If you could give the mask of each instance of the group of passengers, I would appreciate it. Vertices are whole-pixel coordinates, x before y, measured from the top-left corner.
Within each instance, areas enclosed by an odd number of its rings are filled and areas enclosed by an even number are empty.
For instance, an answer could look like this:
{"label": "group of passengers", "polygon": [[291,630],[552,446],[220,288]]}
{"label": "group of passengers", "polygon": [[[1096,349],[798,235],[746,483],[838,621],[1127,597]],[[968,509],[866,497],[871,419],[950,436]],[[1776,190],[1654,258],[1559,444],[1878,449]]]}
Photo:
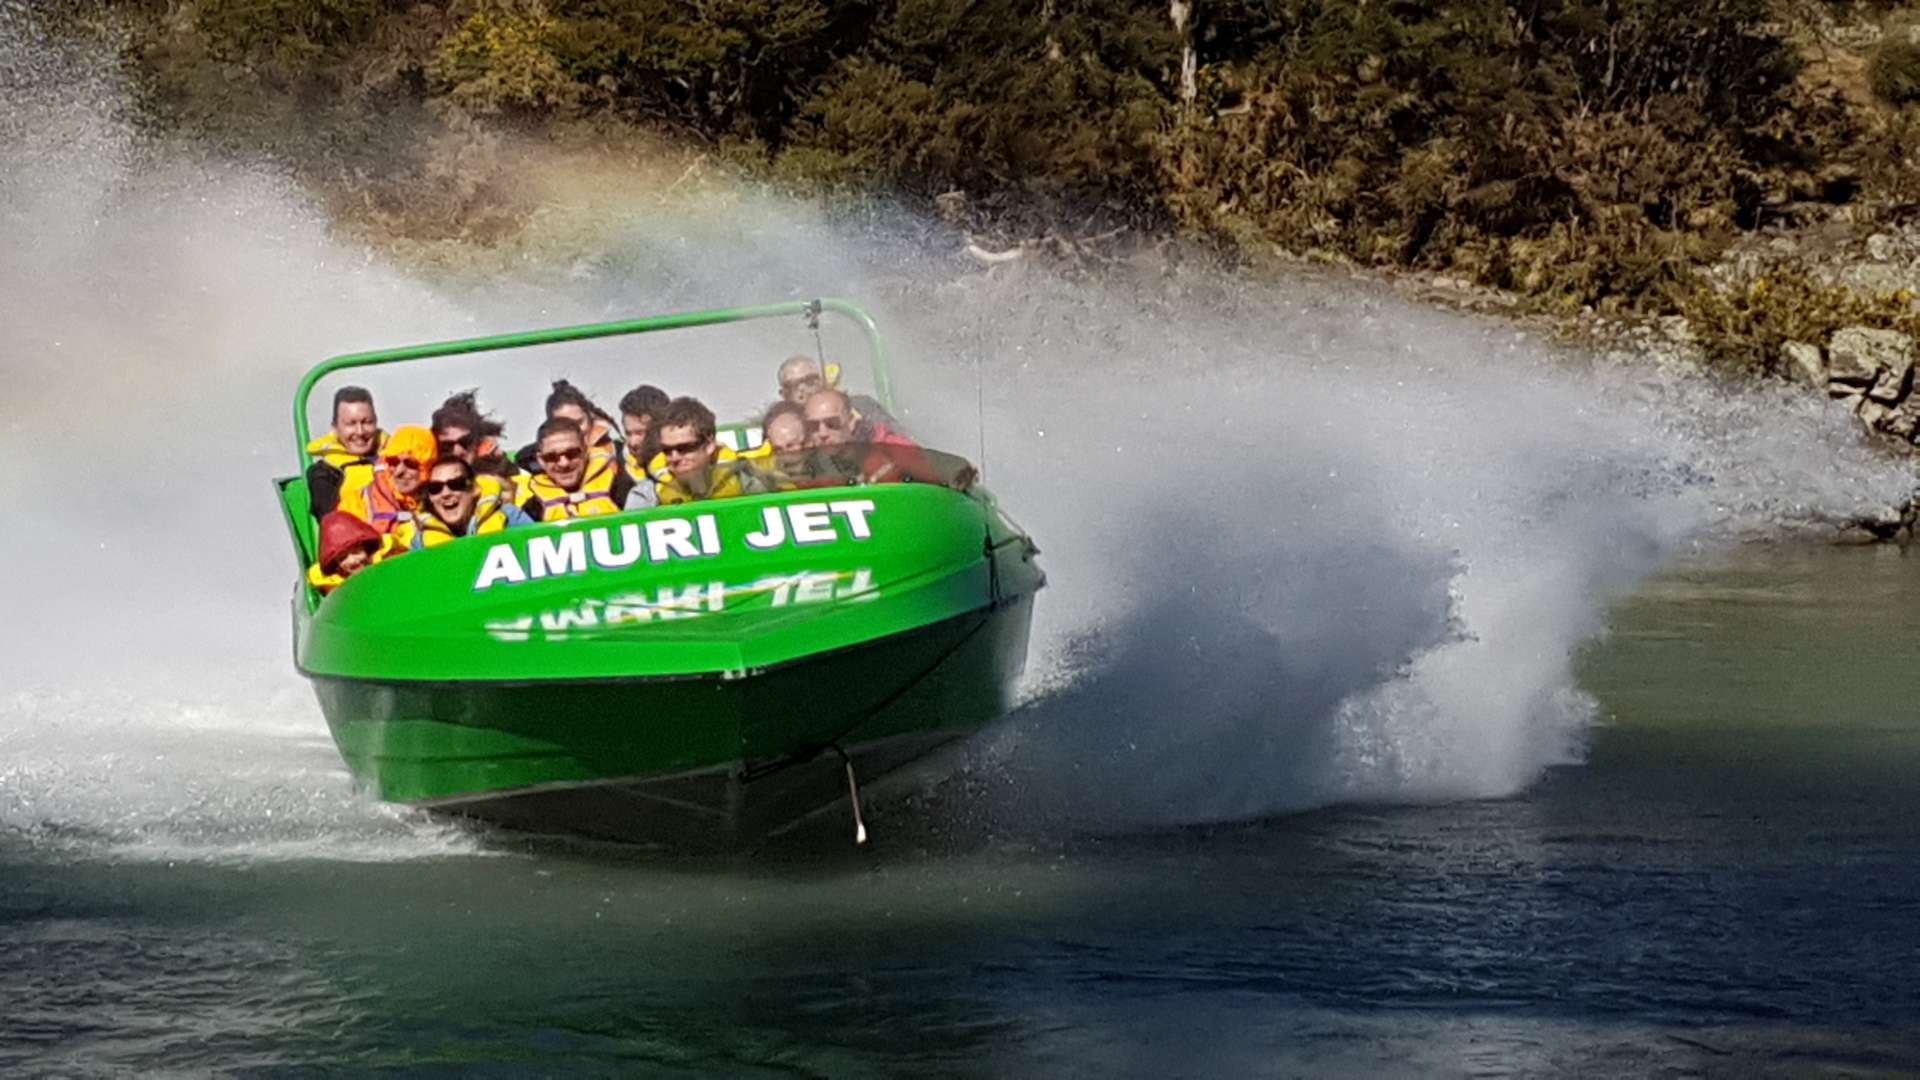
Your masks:
{"label": "group of passengers", "polygon": [[342,387],[334,396],[332,430],[307,445],[309,503],[319,523],[318,561],[309,568],[309,583],[325,593],[362,568],[396,554],[523,525],[763,492],[860,483],[915,481],[968,486],[971,469],[943,477],[923,450],[871,398],[850,396],[833,385],[833,368],[802,354],[787,359],[778,370],[780,399],[760,418],[761,444],[740,452],[720,442],[714,413],[694,397],[672,398],[651,384],[637,387],[621,398],[617,422],[566,380],[554,382],[534,441],[510,456],[500,442],[504,426],[481,411],[473,390],[452,395],[432,414],[430,427],[402,426],[389,433],[380,428],[371,393],[357,386]]}

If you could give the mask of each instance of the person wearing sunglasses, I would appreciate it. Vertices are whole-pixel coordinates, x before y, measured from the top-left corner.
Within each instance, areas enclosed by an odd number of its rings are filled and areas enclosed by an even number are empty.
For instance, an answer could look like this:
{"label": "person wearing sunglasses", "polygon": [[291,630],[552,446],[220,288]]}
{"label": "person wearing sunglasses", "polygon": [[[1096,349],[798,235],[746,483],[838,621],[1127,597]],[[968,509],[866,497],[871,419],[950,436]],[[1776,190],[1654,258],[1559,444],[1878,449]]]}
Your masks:
{"label": "person wearing sunglasses", "polygon": [[797,405],[804,405],[807,399],[817,392],[830,386],[822,365],[816,358],[797,353],[786,359],[778,368],[777,379],[781,399]]}
{"label": "person wearing sunglasses", "polygon": [[873,421],[857,418],[847,395],[833,388],[812,395],[803,410],[809,448],[818,451],[825,471],[835,473],[849,483],[871,483],[908,481],[938,483],[945,482],[920,446],[907,436]]}
{"label": "person wearing sunglasses", "polygon": [[489,534],[532,522],[521,508],[501,500],[497,487],[491,494],[483,490],[471,465],[455,457],[435,462],[421,488],[425,512],[394,531],[395,543],[404,550],[418,550],[443,544],[463,536]]}
{"label": "person wearing sunglasses", "polygon": [[649,473],[654,479],[658,504],[666,505],[760,493],[767,488],[756,472],[745,465],[734,451],[716,441],[717,424],[713,412],[697,399],[685,396],[672,400],[663,412],[660,421],[660,451],[649,463]]}
{"label": "person wearing sunglasses", "polygon": [[506,454],[498,440],[505,427],[498,421],[482,413],[478,406],[475,391],[470,390],[451,395],[431,416],[439,460],[458,459],[472,466],[479,496],[516,505],[519,501],[522,471]]}
{"label": "person wearing sunglasses", "polygon": [[363,387],[345,386],[335,392],[331,430],[309,442],[305,450],[312,460],[306,475],[310,508],[316,520],[337,508],[342,491],[363,488],[380,466],[379,456],[389,436],[379,428],[372,395]]}
{"label": "person wearing sunglasses", "polygon": [[539,427],[533,451],[542,471],[526,477],[521,508],[532,521],[557,521],[620,512],[634,485],[617,458],[591,452],[577,422],[569,418],[555,415]]}
{"label": "person wearing sunglasses", "polygon": [[437,460],[437,444],[431,432],[423,427],[408,425],[396,429],[387,442],[381,456],[382,469],[366,473],[366,482],[356,489],[342,490],[338,507],[368,522],[380,534],[390,534],[403,523],[412,521],[420,508],[418,497],[427,472]]}

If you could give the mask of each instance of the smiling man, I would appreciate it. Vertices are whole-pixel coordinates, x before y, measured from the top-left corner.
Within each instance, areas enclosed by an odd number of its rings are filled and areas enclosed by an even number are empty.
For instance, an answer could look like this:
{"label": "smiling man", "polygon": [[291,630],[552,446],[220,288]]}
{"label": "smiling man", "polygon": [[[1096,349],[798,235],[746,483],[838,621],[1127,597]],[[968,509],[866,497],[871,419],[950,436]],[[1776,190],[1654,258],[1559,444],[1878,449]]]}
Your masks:
{"label": "smiling man", "polygon": [[378,456],[384,448],[388,436],[380,430],[371,393],[361,386],[345,386],[334,394],[332,426],[330,432],[310,441],[305,450],[314,459],[307,472],[310,509],[316,519],[337,508],[343,490],[357,490],[365,487],[380,468]]}
{"label": "smiling man", "polygon": [[538,430],[534,452],[543,471],[528,477],[525,487],[529,493],[520,507],[533,521],[556,521],[614,513],[621,510],[634,484],[616,457],[590,453],[579,424],[569,417],[555,416],[544,422]]}
{"label": "smiling man", "polygon": [[437,459],[437,444],[432,433],[424,427],[402,426],[388,438],[380,458],[382,468],[365,472],[366,482],[356,487],[350,484],[341,491],[338,508],[361,518],[382,534],[391,533],[402,524],[413,520],[420,507],[418,498],[427,473]]}
{"label": "smiling man", "polygon": [[662,414],[660,422],[660,452],[650,461],[649,472],[654,478],[659,505],[667,505],[757,493],[765,490],[757,475],[743,464],[735,452],[718,442],[716,421],[713,412],[695,398],[683,397],[672,400]]}

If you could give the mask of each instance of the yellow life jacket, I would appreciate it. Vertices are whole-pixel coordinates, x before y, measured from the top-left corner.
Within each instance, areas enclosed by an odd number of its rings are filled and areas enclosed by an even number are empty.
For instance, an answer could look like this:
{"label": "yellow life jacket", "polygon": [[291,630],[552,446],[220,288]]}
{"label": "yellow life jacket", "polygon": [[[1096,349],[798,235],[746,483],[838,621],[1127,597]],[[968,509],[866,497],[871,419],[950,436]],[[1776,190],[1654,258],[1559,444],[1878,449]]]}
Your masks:
{"label": "yellow life jacket", "polygon": [[[310,585],[324,595],[336,588],[346,580],[345,576],[335,573],[326,573],[317,562],[310,565],[307,571],[307,580]],[[406,550],[396,542],[396,537],[390,534],[380,537],[380,545],[371,558],[370,565],[379,563],[390,555]]]}
{"label": "yellow life jacket", "polygon": [[648,470],[656,486],[659,504],[663,506],[702,500],[736,497],[758,490],[758,485],[749,488],[746,480],[749,470],[736,452],[725,446],[719,445],[710,468],[711,481],[706,495],[695,495],[670,471],[664,452],[656,454],[650,462]]}
{"label": "yellow life jacket", "polygon": [[652,483],[652,478],[646,466],[636,455],[636,448],[628,444],[622,451],[622,466],[631,480],[635,483]]}
{"label": "yellow life jacket", "polygon": [[306,452],[312,459],[324,461],[341,470],[343,477],[339,488],[341,504],[347,502],[347,493],[363,491],[386,471],[382,454],[390,437],[384,429],[377,431],[374,451],[368,455],[357,455],[346,449],[334,432],[330,430],[323,435],[308,442]]}
{"label": "yellow life jacket", "polygon": [[313,439],[307,444],[306,451],[309,457],[325,461],[343,470],[352,465],[377,465],[388,441],[388,432],[377,429],[375,446],[372,453],[367,455],[354,454],[345,447],[335,432],[329,430],[323,435]]}
{"label": "yellow life jacket", "polygon": [[482,535],[503,531],[507,525],[507,514],[496,492],[491,499],[484,495],[476,502],[472,518],[464,532],[456,533],[433,513],[423,513],[396,528],[392,535],[398,547],[408,550],[418,550],[444,544],[465,535]]}
{"label": "yellow life jacket", "polygon": [[621,465],[610,456],[598,457],[590,454],[586,465],[587,473],[577,491],[567,492],[543,473],[529,475],[522,489],[529,495],[538,497],[541,502],[541,521],[555,521],[617,513],[623,509],[613,497],[613,487]]}

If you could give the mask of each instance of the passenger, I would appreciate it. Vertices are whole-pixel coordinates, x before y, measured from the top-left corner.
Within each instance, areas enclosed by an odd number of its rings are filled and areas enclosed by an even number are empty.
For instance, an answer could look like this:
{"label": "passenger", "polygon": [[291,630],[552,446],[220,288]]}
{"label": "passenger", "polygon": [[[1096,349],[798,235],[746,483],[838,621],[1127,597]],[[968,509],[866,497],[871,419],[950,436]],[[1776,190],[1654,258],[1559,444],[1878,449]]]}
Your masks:
{"label": "passenger", "polygon": [[468,463],[479,476],[511,477],[519,471],[506,454],[498,439],[504,432],[504,424],[480,412],[474,390],[451,394],[432,415],[432,429],[437,441],[439,458],[458,458]]}
{"label": "passenger", "polygon": [[813,394],[829,386],[822,364],[814,358],[800,353],[786,359],[779,368],[777,376],[781,399],[796,405],[804,405]]}
{"label": "passenger", "polygon": [[656,490],[645,466],[659,450],[658,425],[660,415],[670,401],[665,392],[654,386],[643,384],[625,394],[620,403],[621,421],[625,440],[622,464],[634,485],[626,503],[626,509],[641,509],[656,505]]}
{"label": "passenger", "polygon": [[618,461],[621,448],[619,438],[620,426],[583,393],[565,379],[554,381],[546,405],[548,417],[563,417],[573,420],[581,429],[590,454]]}
{"label": "passenger", "polygon": [[431,417],[439,460],[461,459],[472,467],[479,496],[516,506],[521,498],[520,487],[522,472],[506,455],[497,439],[504,431],[503,425],[479,411],[474,390],[451,395]]}
{"label": "passenger", "polygon": [[650,460],[649,471],[655,481],[659,504],[665,505],[759,493],[767,487],[755,471],[745,465],[734,451],[716,441],[717,425],[712,411],[692,397],[675,398],[664,411],[660,422],[661,451]]}
{"label": "passenger", "polygon": [[313,516],[318,519],[336,508],[343,488],[362,488],[379,467],[378,457],[388,437],[379,429],[372,394],[361,386],[344,386],[334,394],[331,432],[308,442],[306,452],[314,459],[306,473],[310,507]]}
{"label": "passenger", "polygon": [[529,476],[521,509],[533,521],[556,521],[620,512],[634,484],[615,458],[590,455],[578,424],[565,416],[555,416],[541,425],[535,445],[537,458],[543,472]]}
{"label": "passenger", "polygon": [[811,395],[804,409],[809,447],[825,451],[841,475],[861,483],[910,481],[944,483],[917,443],[899,433],[870,421],[855,418],[848,396],[833,388]]}
{"label": "passenger", "polygon": [[[813,394],[824,389],[838,389],[840,370],[838,364],[826,363],[803,354],[795,354],[782,363],[778,373],[778,378],[782,399],[803,407]],[[897,422],[876,399],[865,395],[848,395],[855,419],[866,419],[884,428],[898,428]]]}
{"label": "passenger", "polygon": [[752,463],[774,490],[790,490],[807,487],[832,485],[840,481],[835,477],[823,476],[807,443],[804,413],[801,407],[789,401],[780,401],[769,408],[761,422],[765,437],[762,445],[768,453]]}
{"label": "passenger", "polygon": [[319,559],[307,569],[308,583],[324,595],[336,588],[347,578],[370,565],[381,561],[396,549],[393,537],[379,534],[363,520],[345,511],[332,511],[323,516],[319,523]]}
{"label": "passenger", "polygon": [[471,465],[457,457],[435,462],[421,488],[425,512],[414,521],[402,524],[393,534],[397,546],[408,551],[445,544],[458,537],[498,532],[510,527],[531,524],[531,520],[520,507],[501,500],[497,486],[491,494],[484,492]]}
{"label": "passenger", "polygon": [[424,428],[410,425],[397,428],[389,438],[381,458],[384,468],[367,474],[369,480],[357,489],[342,490],[339,507],[367,522],[379,533],[388,534],[404,522],[412,522],[420,509],[418,495],[427,473],[437,459],[437,444],[431,432]]}

